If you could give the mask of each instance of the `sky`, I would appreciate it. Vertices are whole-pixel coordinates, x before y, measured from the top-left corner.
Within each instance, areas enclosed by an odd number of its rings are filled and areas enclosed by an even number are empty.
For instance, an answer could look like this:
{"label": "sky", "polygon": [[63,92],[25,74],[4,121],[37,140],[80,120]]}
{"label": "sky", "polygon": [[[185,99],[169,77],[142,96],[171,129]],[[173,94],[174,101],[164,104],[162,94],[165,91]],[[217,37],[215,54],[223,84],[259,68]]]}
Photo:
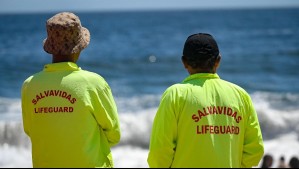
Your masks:
{"label": "sky", "polygon": [[0,13],[12,13],[35,12],[43,12],[66,11],[112,11],[135,10],[160,10],[185,9],[199,9],[222,8],[262,8],[275,7],[273,8],[282,7],[299,7],[299,0],[0,0]]}

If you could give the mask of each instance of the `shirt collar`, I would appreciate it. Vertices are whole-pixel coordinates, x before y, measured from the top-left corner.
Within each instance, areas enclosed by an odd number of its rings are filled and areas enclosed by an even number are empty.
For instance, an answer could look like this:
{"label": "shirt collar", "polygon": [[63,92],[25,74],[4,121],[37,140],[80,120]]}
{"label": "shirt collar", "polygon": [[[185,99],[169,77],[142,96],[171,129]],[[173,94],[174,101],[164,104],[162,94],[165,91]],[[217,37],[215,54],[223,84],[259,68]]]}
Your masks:
{"label": "shirt collar", "polygon": [[81,70],[80,66],[79,68],[78,65],[76,63],[70,62],[62,62],[58,63],[54,63],[48,64],[45,65],[43,70],[47,72],[56,71],[72,71]]}
{"label": "shirt collar", "polygon": [[196,73],[198,74],[194,74],[189,76],[185,79],[184,80],[183,82],[185,82],[195,79],[220,79],[220,78],[217,73]]}

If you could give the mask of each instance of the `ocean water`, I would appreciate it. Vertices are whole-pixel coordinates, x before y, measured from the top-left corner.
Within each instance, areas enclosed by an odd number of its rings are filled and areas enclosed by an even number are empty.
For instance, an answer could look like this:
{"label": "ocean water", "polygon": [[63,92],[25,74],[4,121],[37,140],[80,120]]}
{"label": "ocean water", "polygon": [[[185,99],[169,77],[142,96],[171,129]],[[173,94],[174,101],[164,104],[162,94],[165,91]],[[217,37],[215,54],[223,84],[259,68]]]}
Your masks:
{"label": "ocean water", "polygon": [[[252,98],[259,117],[265,143],[265,152],[274,156],[274,168],[277,164],[280,156],[285,156],[287,162],[293,156],[299,157],[299,26],[299,9],[285,9],[209,10],[187,11],[107,12],[76,13],[80,18],[83,26],[89,29],[91,34],[91,43],[81,54],[78,64],[82,69],[93,71],[103,76],[110,85],[118,107],[121,124],[122,136],[120,144],[112,148],[115,166],[128,168],[133,167],[148,167],[146,161],[152,122],[162,94],[166,88],[173,84],[181,82],[188,75],[180,61],[184,42],[191,33],[206,32],[212,34],[217,41],[222,55],[222,60],[218,73],[221,78],[237,84],[247,90]],[[55,13],[46,13],[42,14],[0,14],[0,158],[0,167],[32,167],[31,158],[30,141],[23,131],[20,98],[21,87],[24,80],[33,73],[42,70],[43,65],[51,62],[51,56],[44,52],[42,46],[42,40],[46,38],[45,21]]]}

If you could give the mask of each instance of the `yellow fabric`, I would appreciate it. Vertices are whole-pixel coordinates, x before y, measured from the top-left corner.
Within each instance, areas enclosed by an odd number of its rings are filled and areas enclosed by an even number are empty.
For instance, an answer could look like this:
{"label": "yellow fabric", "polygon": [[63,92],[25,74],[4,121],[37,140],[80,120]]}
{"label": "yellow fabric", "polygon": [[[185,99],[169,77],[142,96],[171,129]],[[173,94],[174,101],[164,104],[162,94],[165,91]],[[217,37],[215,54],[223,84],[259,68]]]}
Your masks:
{"label": "yellow fabric", "polygon": [[49,168],[64,167],[113,167],[113,162],[110,147],[116,144],[120,141],[120,128],[116,105],[114,101],[110,87],[100,75],[83,70],[74,63],[70,62],[64,62],[45,65],[44,70],[28,78],[24,83],[22,89],[22,109],[24,130],[30,138],[32,143],[32,153],[33,167],[45,167]]}
{"label": "yellow fabric", "polygon": [[150,143],[150,150],[148,156],[148,163],[150,167],[196,168],[200,167],[211,168],[225,168],[232,167],[236,168],[257,166],[262,157],[264,152],[263,141],[257,115],[249,95],[241,88],[229,82],[220,79],[217,74],[201,73],[192,75],[187,78],[180,84],[176,84],[168,88],[163,95],[158,110],[154,119]]}

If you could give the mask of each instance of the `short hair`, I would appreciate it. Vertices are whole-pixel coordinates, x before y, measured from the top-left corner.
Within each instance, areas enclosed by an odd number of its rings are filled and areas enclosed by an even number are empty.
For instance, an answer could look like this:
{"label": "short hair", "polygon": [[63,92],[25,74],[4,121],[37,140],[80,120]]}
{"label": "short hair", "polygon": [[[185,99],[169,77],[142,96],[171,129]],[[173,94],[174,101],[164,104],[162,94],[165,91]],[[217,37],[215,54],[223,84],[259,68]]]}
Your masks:
{"label": "short hair", "polygon": [[184,45],[183,53],[183,57],[182,57],[184,61],[193,68],[209,69],[213,68],[214,65],[216,60],[219,55],[219,51],[217,43],[213,37],[213,36],[207,33],[198,33],[196,34],[190,35],[187,39]]}

